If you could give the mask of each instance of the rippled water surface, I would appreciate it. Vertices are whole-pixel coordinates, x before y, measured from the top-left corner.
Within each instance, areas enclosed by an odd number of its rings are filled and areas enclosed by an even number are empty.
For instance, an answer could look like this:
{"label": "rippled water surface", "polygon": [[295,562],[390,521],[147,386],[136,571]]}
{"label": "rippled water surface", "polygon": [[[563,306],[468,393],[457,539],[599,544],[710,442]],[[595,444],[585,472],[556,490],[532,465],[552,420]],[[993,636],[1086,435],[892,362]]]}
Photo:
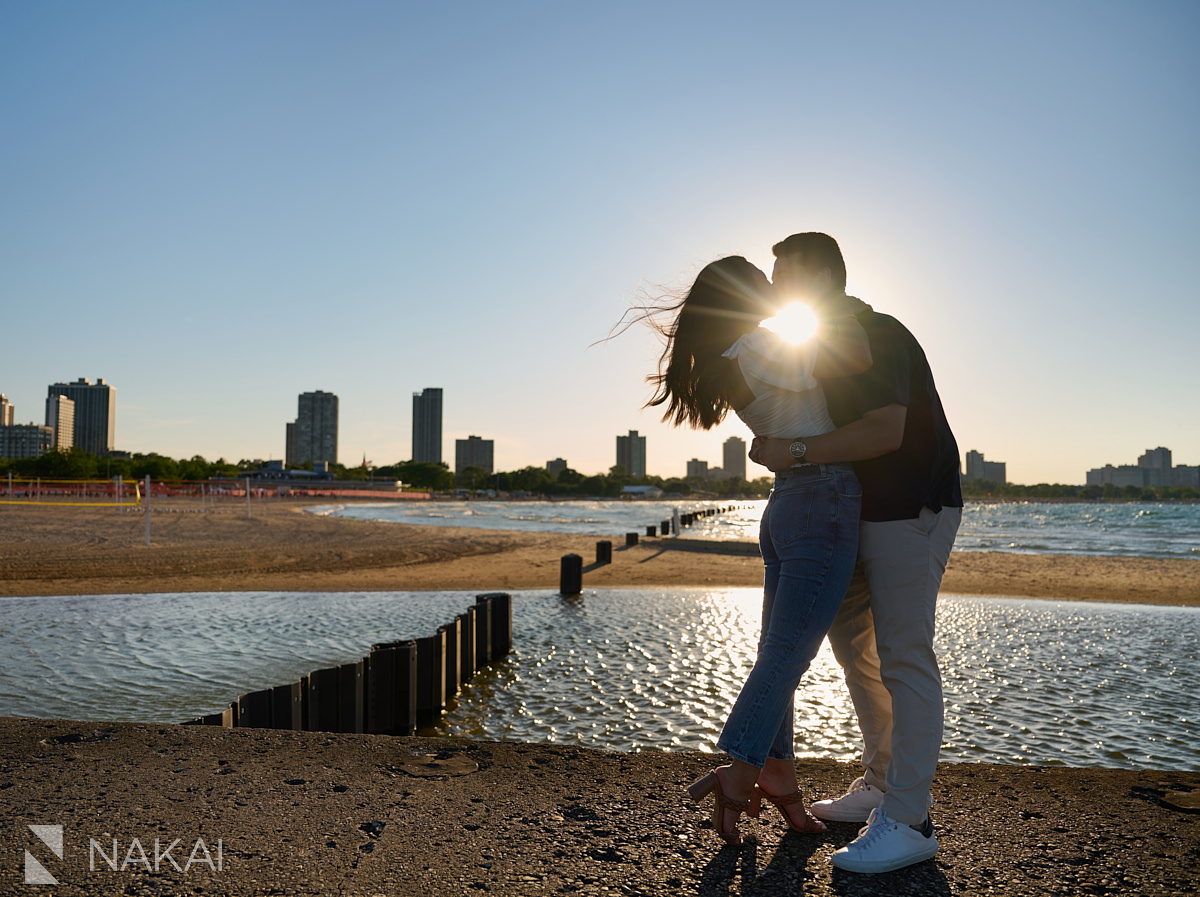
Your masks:
{"label": "rippled water surface", "polygon": [[[294,680],[312,669],[355,660],[374,642],[427,635],[474,603],[472,593],[242,593],[0,599],[0,715],[173,722],[219,709],[241,693]],[[939,603],[939,646],[946,692],[945,760],[1121,767],[1200,768],[1200,730],[1196,723],[1196,696],[1200,694],[1200,609],[943,596]],[[562,742],[617,749],[712,749],[721,724],[753,660],[761,595],[756,589],[598,590],[572,599],[542,592],[514,592],[514,654],[471,681],[448,711],[437,731],[480,738]],[[801,755],[852,760],[861,750],[853,713],[837,667],[826,645],[797,695],[797,750]]]}
{"label": "rippled water surface", "polygon": [[[990,551],[1200,559],[1200,505],[1152,503],[1021,502],[988,503],[968,502],[954,548],[958,551]],[[681,532],[688,538],[719,540],[756,540],[765,500],[748,501],[697,501],[437,502],[321,508],[320,512],[362,519],[463,527],[618,536],[628,532],[644,533],[647,527],[672,518],[672,512],[717,510],[721,512],[702,517]]]}

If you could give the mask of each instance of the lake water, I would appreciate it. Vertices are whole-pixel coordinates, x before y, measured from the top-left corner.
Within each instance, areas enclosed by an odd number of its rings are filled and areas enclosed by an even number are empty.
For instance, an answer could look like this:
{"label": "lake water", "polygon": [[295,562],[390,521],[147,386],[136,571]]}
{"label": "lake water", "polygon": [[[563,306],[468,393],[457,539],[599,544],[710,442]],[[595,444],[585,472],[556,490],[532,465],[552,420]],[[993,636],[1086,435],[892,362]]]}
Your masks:
{"label": "lake water", "polygon": [[[310,670],[356,660],[375,642],[428,635],[474,602],[472,593],[241,593],[0,599],[0,715],[175,722],[220,709],[241,693],[293,681]],[[945,761],[1178,769],[1200,769],[1196,698],[1200,693],[1200,609],[944,596],[939,603],[937,646],[946,685]],[[758,589],[593,590],[573,599],[536,591],[514,592],[514,653],[470,682],[446,714],[437,732],[476,738],[567,743],[622,750],[712,749],[725,715],[752,664],[761,596]],[[852,761],[862,748],[840,672],[826,644],[797,695],[797,746],[799,755]]]}
{"label": "lake water", "polygon": [[[954,550],[1200,559],[1200,505],[1156,503],[969,502],[966,507]],[[459,527],[586,534],[601,537],[623,536],[626,532],[644,533],[647,527],[671,519],[674,508],[681,513],[709,509],[720,509],[720,514],[702,517],[681,533],[687,538],[755,541],[765,500],[749,501],[608,501],[530,502],[484,501],[332,506],[317,511],[351,518]]]}

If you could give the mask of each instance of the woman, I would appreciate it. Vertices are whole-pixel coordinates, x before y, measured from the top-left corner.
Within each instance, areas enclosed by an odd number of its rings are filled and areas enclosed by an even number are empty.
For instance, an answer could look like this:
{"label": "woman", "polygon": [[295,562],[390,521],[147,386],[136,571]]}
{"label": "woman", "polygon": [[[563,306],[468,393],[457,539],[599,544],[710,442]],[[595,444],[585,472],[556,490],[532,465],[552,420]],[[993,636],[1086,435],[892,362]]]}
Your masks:
{"label": "woman", "polygon": [[[776,805],[792,830],[822,833],[826,826],[806,812],[796,779],[793,742],[794,692],[837,613],[855,565],[861,492],[850,464],[798,465],[778,474],[760,526],[760,546],[765,565],[763,616],[757,658],[724,726],[717,745],[734,759],[730,765],[715,769],[687,788],[693,800],[714,794],[712,827],[727,844],[741,844],[736,821],[741,812],[757,817],[764,798]],[[849,298],[820,326],[816,337],[794,347],[759,323],[772,313],[769,282],[762,271],[739,256],[716,261],[702,270],[684,300],[669,310],[677,312],[673,325],[662,329],[668,341],[655,376],[648,378],[658,387],[648,406],[666,405],[663,420],[708,429],[720,422],[729,410],[735,411],[757,437],[789,437],[794,433],[821,434],[834,430],[817,379],[859,373],[872,364],[865,334],[851,314],[863,305]]]}

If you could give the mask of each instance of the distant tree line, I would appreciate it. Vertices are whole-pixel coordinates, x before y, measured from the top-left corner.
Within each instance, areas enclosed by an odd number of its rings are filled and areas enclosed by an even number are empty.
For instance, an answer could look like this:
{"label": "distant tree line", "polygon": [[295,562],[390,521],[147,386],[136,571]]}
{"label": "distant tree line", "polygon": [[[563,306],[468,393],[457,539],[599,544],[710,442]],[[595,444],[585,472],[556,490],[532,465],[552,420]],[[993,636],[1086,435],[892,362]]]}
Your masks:
{"label": "distant tree line", "polygon": [[[550,496],[617,497],[626,485],[652,485],[669,494],[720,497],[766,495],[771,489],[771,478],[763,477],[751,482],[736,477],[718,480],[630,476],[624,467],[617,464],[604,474],[586,475],[569,468],[552,475],[546,468],[530,466],[516,470],[490,473],[479,467],[468,467],[456,477],[446,464],[409,461],[373,468],[332,463],[328,468],[335,479],[365,481],[400,481],[417,489],[443,493],[458,489]],[[223,458],[211,462],[199,455],[179,460],[154,453],[134,454],[129,457],[97,456],[76,447],[65,452],[54,450],[34,458],[0,460],[0,476],[39,477],[47,479],[90,479],[120,477],[137,480],[149,476],[158,481],[198,481],[213,478],[237,478],[262,468],[263,461],[244,459],[232,464]],[[287,466],[291,469],[312,470],[312,463]]]}
{"label": "distant tree line", "polygon": [[154,453],[134,454],[127,458],[107,456],[99,457],[81,449],[74,447],[67,451],[53,450],[37,457],[18,459],[0,459],[0,475],[11,473],[15,476],[54,479],[91,479],[121,476],[127,479],[141,479],[148,475],[155,480],[175,481],[184,480],[206,480],[213,477],[236,477],[245,472],[259,468],[261,462],[244,460],[234,464],[221,459],[211,462],[198,455],[188,459],[177,460]]}
{"label": "distant tree line", "polygon": [[1089,500],[1093,501],[1112,500],[1141,501],[1200,501],[1200,492],[1192,487],[1143,487],[1130,485],[1117,487],[1111,484],[1082,486],[1058,484],[1021,485],[1017,484],[998,484],[985,479],[963,480],[962,487],[964,498],[992,498],[1038,500]]}
{"label": "distant tree line", "polygon": [[[407,461],[372,469],[362,465],[351,467],[334,463],[328,466],[335,479],[399,481],[422,491],[445,492],[460,489],[561,497],[618,497],[628,485],[652,485],[669,494],[699,497],[767,496],[773,482],[769,475],[750,481],[735,477],[723,479],[689,478],[631,477],[622,465],[614,466],[605,474],[586,475],[567,467],[556,475],[542,467],[528,466],[518,470],[489,473],[480,467],[468,467],[456,477],[446,464]],[[237,478],[262,468],[262,460],[210,461],[199,455],[179,460],[154,453],[134,454],[129,457],[96,456],[77,447],[65,452],[54,450],[35,458],[0,459],[0,476],[39,477],[50,479],[143,478],[147,475],[158,481],[196,481],[214,478]],[[1176,501],[1200,501],[1200,491],[1193,487],[1083,486],[1056,484],[1000,484],[984,479],[962,481],[963,496],[968,499]],[[312,470],[311,462],[290,468]]]}

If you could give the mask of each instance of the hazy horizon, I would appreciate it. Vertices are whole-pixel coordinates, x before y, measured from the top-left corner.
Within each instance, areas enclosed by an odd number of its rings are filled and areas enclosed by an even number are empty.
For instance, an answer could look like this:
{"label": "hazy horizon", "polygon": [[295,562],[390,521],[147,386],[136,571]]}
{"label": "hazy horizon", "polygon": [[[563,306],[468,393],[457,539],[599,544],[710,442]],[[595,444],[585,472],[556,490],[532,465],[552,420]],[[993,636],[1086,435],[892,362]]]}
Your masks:
{"label": "hazy horizon", "polygon": [[841,242],[854,294],[902,320],[924,345],[960,449],[1006,463],[1010,483],[1083,483],[1087,469],[1133,463],[1148,447],[1170,447],[1175,464],[1200,464],[1200,416],[1196,412],[1200,198],[1197,40],[1200,9],[1184,2],[955,5],[640,4],[587,8],[547,1],[421,8],[380,2],[261,2],[249,5],[125,3],[68,7],[11,3],[0,8],[0,324],[5,334],[0,389],[16,406],[16,422],[42,422],[49,384],[102,377],[118,389],[117,449],[183,457],[280,459],[299,393],[323,390],[340,396],[339,460],[388,464],[411,456],[411,394],[431,385],[445,389],[443,458],[468,434],[495,440],[495,467],[508,471],[562,457],[577,471],[606,471],[615,460],[615,436],[635,429],[647,437],[647,470],[680,477],[693,456],[719,465],[723,440],[750,433],[733,417],[709,433],[670,429],[643,407],[661,347],[645,327],[603,341],[633,301],[683,289],[707,261],[739,253],[770,272],[770,245],[795,231],[825,230]]}

